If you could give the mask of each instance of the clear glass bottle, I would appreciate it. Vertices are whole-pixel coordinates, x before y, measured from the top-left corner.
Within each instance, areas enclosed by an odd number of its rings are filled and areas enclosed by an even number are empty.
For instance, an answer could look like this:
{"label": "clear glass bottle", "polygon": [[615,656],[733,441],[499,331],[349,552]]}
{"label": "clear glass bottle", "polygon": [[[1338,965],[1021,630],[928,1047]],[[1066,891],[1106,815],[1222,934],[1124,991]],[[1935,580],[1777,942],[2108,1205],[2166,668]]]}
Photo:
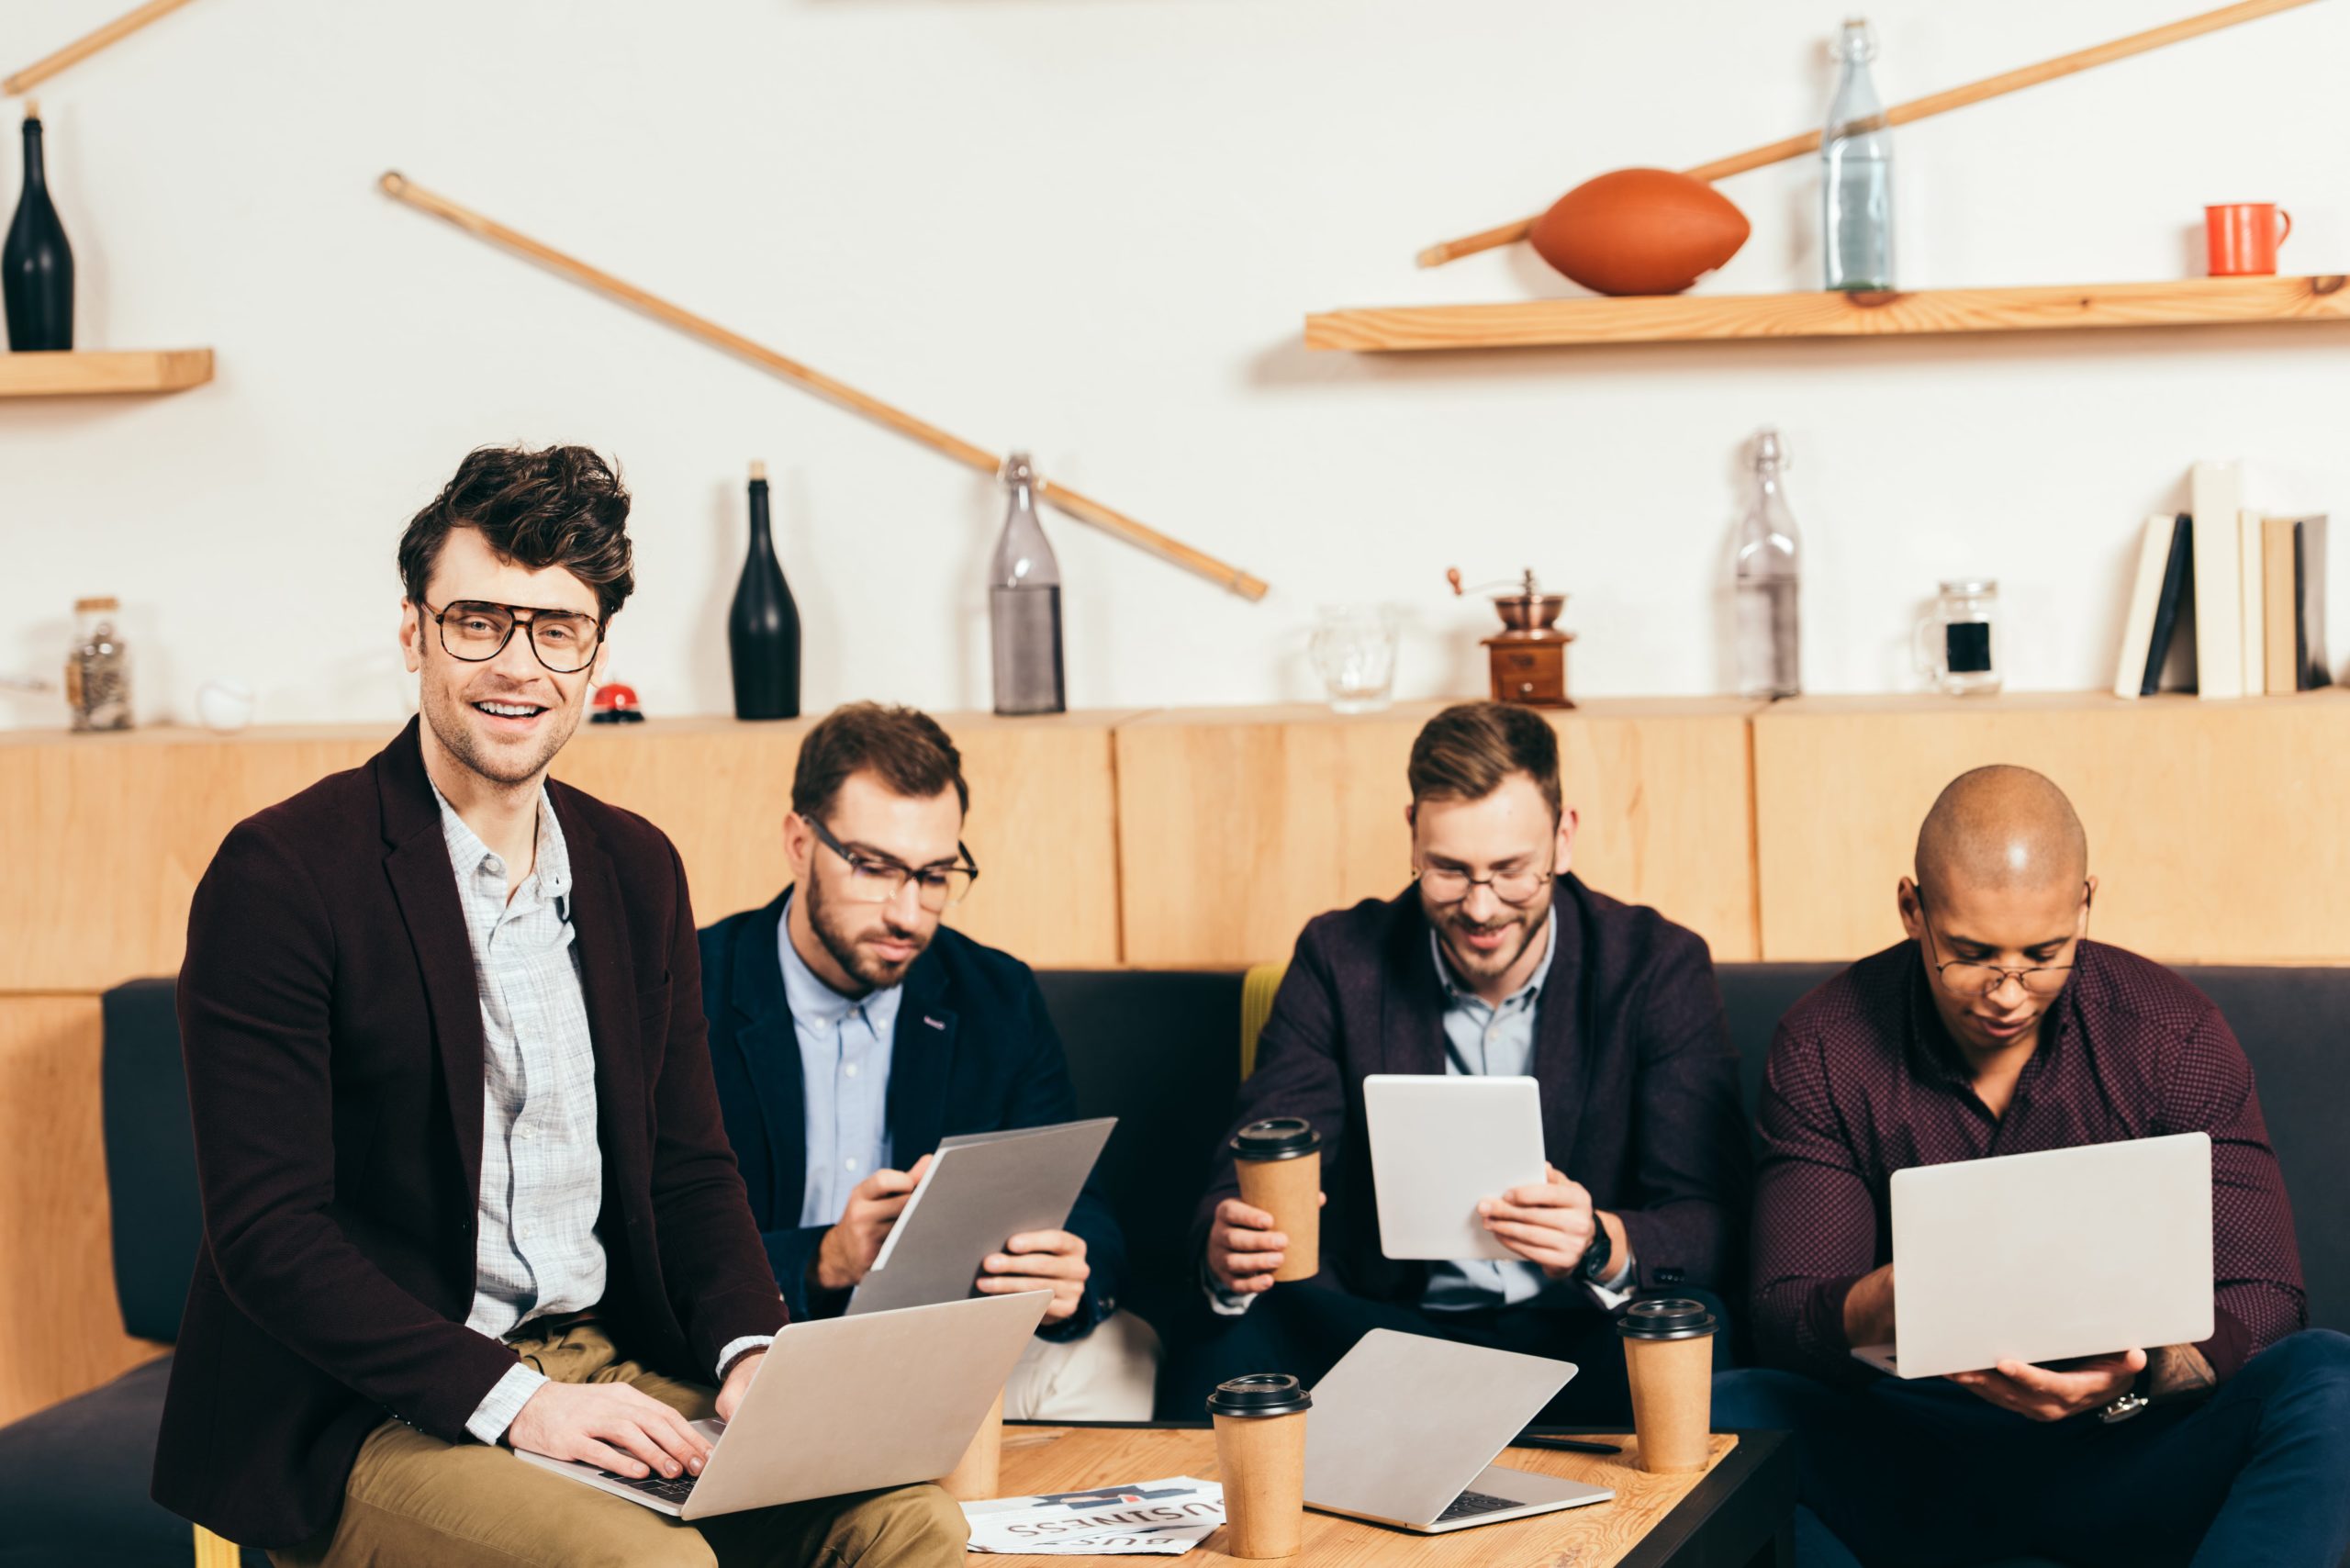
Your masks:
{"label": "clear glass bottle", "polygon": [[1027,454],[1016,451],[1007,459],[1001,476],[1009,496],[1007,516],[990,569],[990,606],[994,711],[1006,716],[1066,711],[1059,574],[1057,560],[1045,535],[1035,505],[1035,474]]}
{"label": "clear glass bottle", "polygon": [[1739,693],[1747,698],[1774,699],[1800,694],[1798,534],[1785,496],[1781,475],[1787,465],[1776,430],[1763,429],[1750,448],[1756,488],[1737,532],[1732,576],[1735,599],[1736,665]]}
{"label": "clear glass bottle", "polygon": [[123,730],[131,727],[131,699],[128,652],[113,623],[119,602],[111,597],[80,599],[75,605],[77,626],[76,643],[65,660],[64,683],[73,731]]}
{"label": "clear glass bottle", "polygon": [[1864,18],[1846,20],[1836,50],[1843,69],[1822,135],[1823,248],[1827,289],[1874,292],[1894,288],[1892,133],[1868,67],[1875,55],[1874,39]]}

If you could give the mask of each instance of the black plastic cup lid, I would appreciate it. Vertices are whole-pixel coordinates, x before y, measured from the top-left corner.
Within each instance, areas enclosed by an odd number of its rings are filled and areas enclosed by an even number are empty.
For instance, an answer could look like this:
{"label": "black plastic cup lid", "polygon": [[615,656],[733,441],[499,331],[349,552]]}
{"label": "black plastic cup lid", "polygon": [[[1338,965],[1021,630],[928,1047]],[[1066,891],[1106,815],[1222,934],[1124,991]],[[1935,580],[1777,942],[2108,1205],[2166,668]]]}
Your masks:
{"label": "black plastic cup lid", "polygon": [[1718,1320],[1703,1303],[1686,1298],[1656,1298],[1635,1301],[1625,1307],[1617,1321],[1617,1330],[1623,1338],[1654,1340],[1700,1338],[1716,1332]]}
{"label": "black plastic cup lid", "polygon": [[1304,1412],[1311,1407],[1311,1399],[1295,1375],[1264,1373],[1245,1375],[1222,1383],[1207,1399],[1206,1407],[1211,1416],[1243,1418],[1270,1417]]}
{"label": "black plastic cup lid", "polygon": [[1306,1119],[1295,1117],[1280,1117],[1258,1121],[1242,1127],[1233,1137],[1229,1146],[1241,1159],[1255,1160],[1278,1160],[1301,1157],[1317,1150],[1321,1143],[1319,1135]]}

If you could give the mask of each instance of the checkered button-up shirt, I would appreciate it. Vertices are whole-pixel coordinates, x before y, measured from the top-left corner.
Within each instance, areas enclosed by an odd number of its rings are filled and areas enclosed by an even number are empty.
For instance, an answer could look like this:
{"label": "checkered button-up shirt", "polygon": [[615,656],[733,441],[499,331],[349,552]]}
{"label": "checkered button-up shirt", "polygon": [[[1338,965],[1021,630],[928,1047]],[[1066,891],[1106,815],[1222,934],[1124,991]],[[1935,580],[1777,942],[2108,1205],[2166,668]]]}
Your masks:
{"label": "checkered button-up shirt", "polygon": [[[533,871],[509,892],[509,868],[435,791],[474,959],[483,1028],[484,1076],[482,1160],[478,1193],[476,1293],[466,1326],[498,1337],[533,1318],[587,1308],[602,1300],[607,1278],[607,1254],[594,1229],[602,1201],[602,1161],[598,1139],[595,1059],[570,915],[571,871],[565,838],[550,801],[541,791]],[[467,1424],[476,1437],[495,1443],[544,1377],[519,1362],[493,1389]]]}
{"label": "checkered button-up shirt", "polygon": [[2180,977],[2128,951],[2083,940],[2066,990],[2048,1006],[2038,1046],[2003,1116],[1989,1113],[1935,1011],[1917,945],[1908,941],[1862,961],[1798,1002],[1781,1023],[1770,1054],[1759,1118],[1762,1149],[1754,1226],[1753,1328],[1762,1361],[1833,1379],[1870,1376],[1848,1357],[1842,1321],[1843,1300],[1857,1280],[1891,1260],[1891,1174],[1911,1167],[2195,1131],[2212,1138],[2215,1335],[2199,1347],[2222,1380],[2261,1348],[2306,1326],[2306,1303],[2289,1204],[2244,1052],[2216,1006]]}

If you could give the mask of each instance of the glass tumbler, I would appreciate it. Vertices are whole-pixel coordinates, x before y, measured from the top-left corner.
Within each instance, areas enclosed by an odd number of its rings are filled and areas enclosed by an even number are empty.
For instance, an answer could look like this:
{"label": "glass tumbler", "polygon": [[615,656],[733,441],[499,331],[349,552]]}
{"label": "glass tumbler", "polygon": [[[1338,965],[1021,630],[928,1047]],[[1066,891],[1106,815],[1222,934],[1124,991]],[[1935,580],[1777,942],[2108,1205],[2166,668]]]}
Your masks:
{"label": "glass tumbler", "polygon": [[1919,668],[1940,692],[1956,696],[1990,694],[1999,690],[2003,678],[1997,647],[1998,583],[1989,579],[1955,579],[1940,582],[1937,599],[1917,624],[1914,647]]}
{"label": "glass tumbler", "polygon": [[1311,659],[1335,712],[1361,713],[1384,710],[1391,700],[1399,635],[1396,613],[1387,607],[1364,605],[1321,606],[1310,644]]}

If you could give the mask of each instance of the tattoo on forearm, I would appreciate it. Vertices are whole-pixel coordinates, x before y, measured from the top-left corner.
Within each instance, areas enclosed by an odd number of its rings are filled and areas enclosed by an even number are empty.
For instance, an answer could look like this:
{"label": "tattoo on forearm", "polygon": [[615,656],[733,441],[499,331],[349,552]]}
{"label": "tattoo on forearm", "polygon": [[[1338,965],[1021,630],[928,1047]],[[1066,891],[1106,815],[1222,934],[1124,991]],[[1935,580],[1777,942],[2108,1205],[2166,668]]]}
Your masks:
{"label": "tattoo on forearm", "polygon": [[2161,1347],[2152,1353],[2152,1397],[2158,1399],[2199,1394],[2216,1386],[2217,1377],[2208,1360],[2193,1344]]}

